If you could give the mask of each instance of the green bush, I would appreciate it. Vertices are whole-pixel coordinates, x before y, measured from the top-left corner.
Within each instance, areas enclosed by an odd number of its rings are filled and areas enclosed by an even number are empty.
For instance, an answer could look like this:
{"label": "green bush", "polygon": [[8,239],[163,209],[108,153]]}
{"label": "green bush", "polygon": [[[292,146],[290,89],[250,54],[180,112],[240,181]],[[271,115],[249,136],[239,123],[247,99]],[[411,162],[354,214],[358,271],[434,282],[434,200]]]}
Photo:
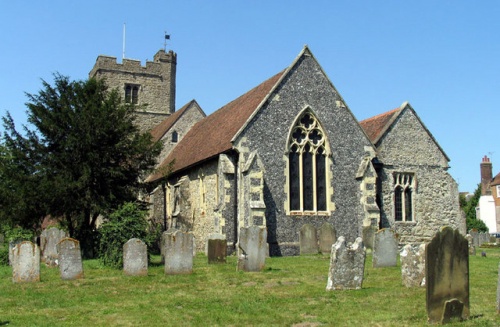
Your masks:
{"label": "green bush", "polygon": [[1,229],[4,233],[5,237],[5,240],[8,244],[9,242],[22,241],[33,241],[34,235],[33,231],[25,229],[21,227],[15,226],[17,227],[12,227],[8,225],[3,225]]}
{"label": "green bush", "polygon": [[4,245],[0,245],[0,266],[7,266],[9,263],[9,247]]}
{"label": "green bush", "polygon": [[150,246],[151,238],[148,234],[148,223],[146,219],[147,212],[140,209],[135,203],[126,203],[121,207],[110,215],[106,222],[99,228],[99,258],[105,266],[121,269],[123,265],[123,246],[129,239],[134,238],[140,239]]}

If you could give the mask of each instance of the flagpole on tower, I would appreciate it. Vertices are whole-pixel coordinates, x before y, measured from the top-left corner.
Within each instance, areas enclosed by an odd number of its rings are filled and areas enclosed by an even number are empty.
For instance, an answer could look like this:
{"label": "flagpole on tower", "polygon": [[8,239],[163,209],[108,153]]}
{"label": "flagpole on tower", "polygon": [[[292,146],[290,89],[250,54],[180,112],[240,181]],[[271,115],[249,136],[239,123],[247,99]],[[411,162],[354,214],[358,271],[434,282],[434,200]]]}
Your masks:
{"label": "flagpole on tower", "polygon": [[124,23],[123,26],[123,42],[122,59],[126,58],[125,57],[125,45],[126,29],[126,23]]}
{"label": "flagpole on tower", "polygon": [[170,36],[165,30],[164,35],[164,49],[165,53],[166,51],[167,40],[170,40]]}

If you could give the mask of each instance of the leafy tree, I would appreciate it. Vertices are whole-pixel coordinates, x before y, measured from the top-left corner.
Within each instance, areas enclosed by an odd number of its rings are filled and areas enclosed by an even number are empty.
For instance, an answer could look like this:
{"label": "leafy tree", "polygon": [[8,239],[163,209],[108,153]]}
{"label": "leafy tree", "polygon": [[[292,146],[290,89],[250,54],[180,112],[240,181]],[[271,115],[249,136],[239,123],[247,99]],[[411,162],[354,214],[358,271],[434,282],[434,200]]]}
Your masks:
{"label": "leafy tree", "polygon": [[481,184],[479,184],[475,191],[473,196],[468,200],[462,194],[460,197],[460,206],[464,211],[466,215],[466,222],[467,230],[476,229],[481,232],[488,232],[488,228],[482,220],[476,217],[476,209],[479,203],[479,199],[481,196]]}
{"label": "leafy tree", "polygon": [[[10,114],[3,118],[5,130],[3,137],[5,157],[2,161],[13,168],[17,172],[12,172],[3,183],[13,183],[12,191],[8,190],[9,194],[16,193],[26,198],[17,208],[23,217],[32,216],[31,220],[24,221],[23,225],[29,224],[34,225],[39,224],[40,217],[48,215],[60,218],[72,237],[79,239],[85,254],[91,254],[96,221],[99,215],[108,213],[119,207],[122,203],[135,200],[139,191],[145,186],[141,181],[141,176],[153,167],[160,150],[160,144],[153,144],[150,133],[140,133],[134,123],[134,105],[122,102],[117,90],[108,90],[104,80],[71,81],[67,77],[55,73],[53,86],[42,80],[42,88],[38,94],[27,94],[28,121],[34,129],[24,128],[24,134],[19,133]],[[17,177],[21,182],[15,183]]]}

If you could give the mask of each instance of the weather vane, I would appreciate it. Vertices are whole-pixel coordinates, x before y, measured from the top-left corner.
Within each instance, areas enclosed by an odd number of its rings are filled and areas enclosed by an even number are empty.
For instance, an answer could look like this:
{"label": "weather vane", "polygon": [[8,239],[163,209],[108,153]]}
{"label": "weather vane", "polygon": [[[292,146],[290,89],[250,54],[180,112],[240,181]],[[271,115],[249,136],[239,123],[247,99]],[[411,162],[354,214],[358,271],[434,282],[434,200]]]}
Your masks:
{"label": "weather vane", "polygon": [[164,35],[164,49],[165,53],[166,51],[167,40],[170,40],[170,36],[165,30]]}

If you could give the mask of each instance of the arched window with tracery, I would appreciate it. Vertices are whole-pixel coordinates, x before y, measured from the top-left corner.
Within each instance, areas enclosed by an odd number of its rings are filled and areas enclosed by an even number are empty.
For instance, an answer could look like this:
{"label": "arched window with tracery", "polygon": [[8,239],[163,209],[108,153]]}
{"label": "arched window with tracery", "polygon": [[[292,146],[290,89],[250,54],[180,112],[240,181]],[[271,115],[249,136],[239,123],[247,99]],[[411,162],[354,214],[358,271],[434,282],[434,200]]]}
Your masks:
{"label": "arched window with tracery", "polygon": [[415,178],[413,174],[407,173],[394,173],[394,213],[395,221],[405,221],[409,222],[414,220],[413,213],[413,192],[415,188]]}
{"label": "arched window with tracery", "polygon": [[125,102],[128,103],[136,104],[138,103],[139,93],[139,87],[138,85],[126,84],[125,87]]}
{"label": "arched window with tracery", "polygon": [[296,121],[291,131],[288,143],[289,177],[289,210],[292,212],[314,212],[327,211],[327,176],[328,158],[329,150],[325,134],[319,122],[312,112],[306,110]]}

